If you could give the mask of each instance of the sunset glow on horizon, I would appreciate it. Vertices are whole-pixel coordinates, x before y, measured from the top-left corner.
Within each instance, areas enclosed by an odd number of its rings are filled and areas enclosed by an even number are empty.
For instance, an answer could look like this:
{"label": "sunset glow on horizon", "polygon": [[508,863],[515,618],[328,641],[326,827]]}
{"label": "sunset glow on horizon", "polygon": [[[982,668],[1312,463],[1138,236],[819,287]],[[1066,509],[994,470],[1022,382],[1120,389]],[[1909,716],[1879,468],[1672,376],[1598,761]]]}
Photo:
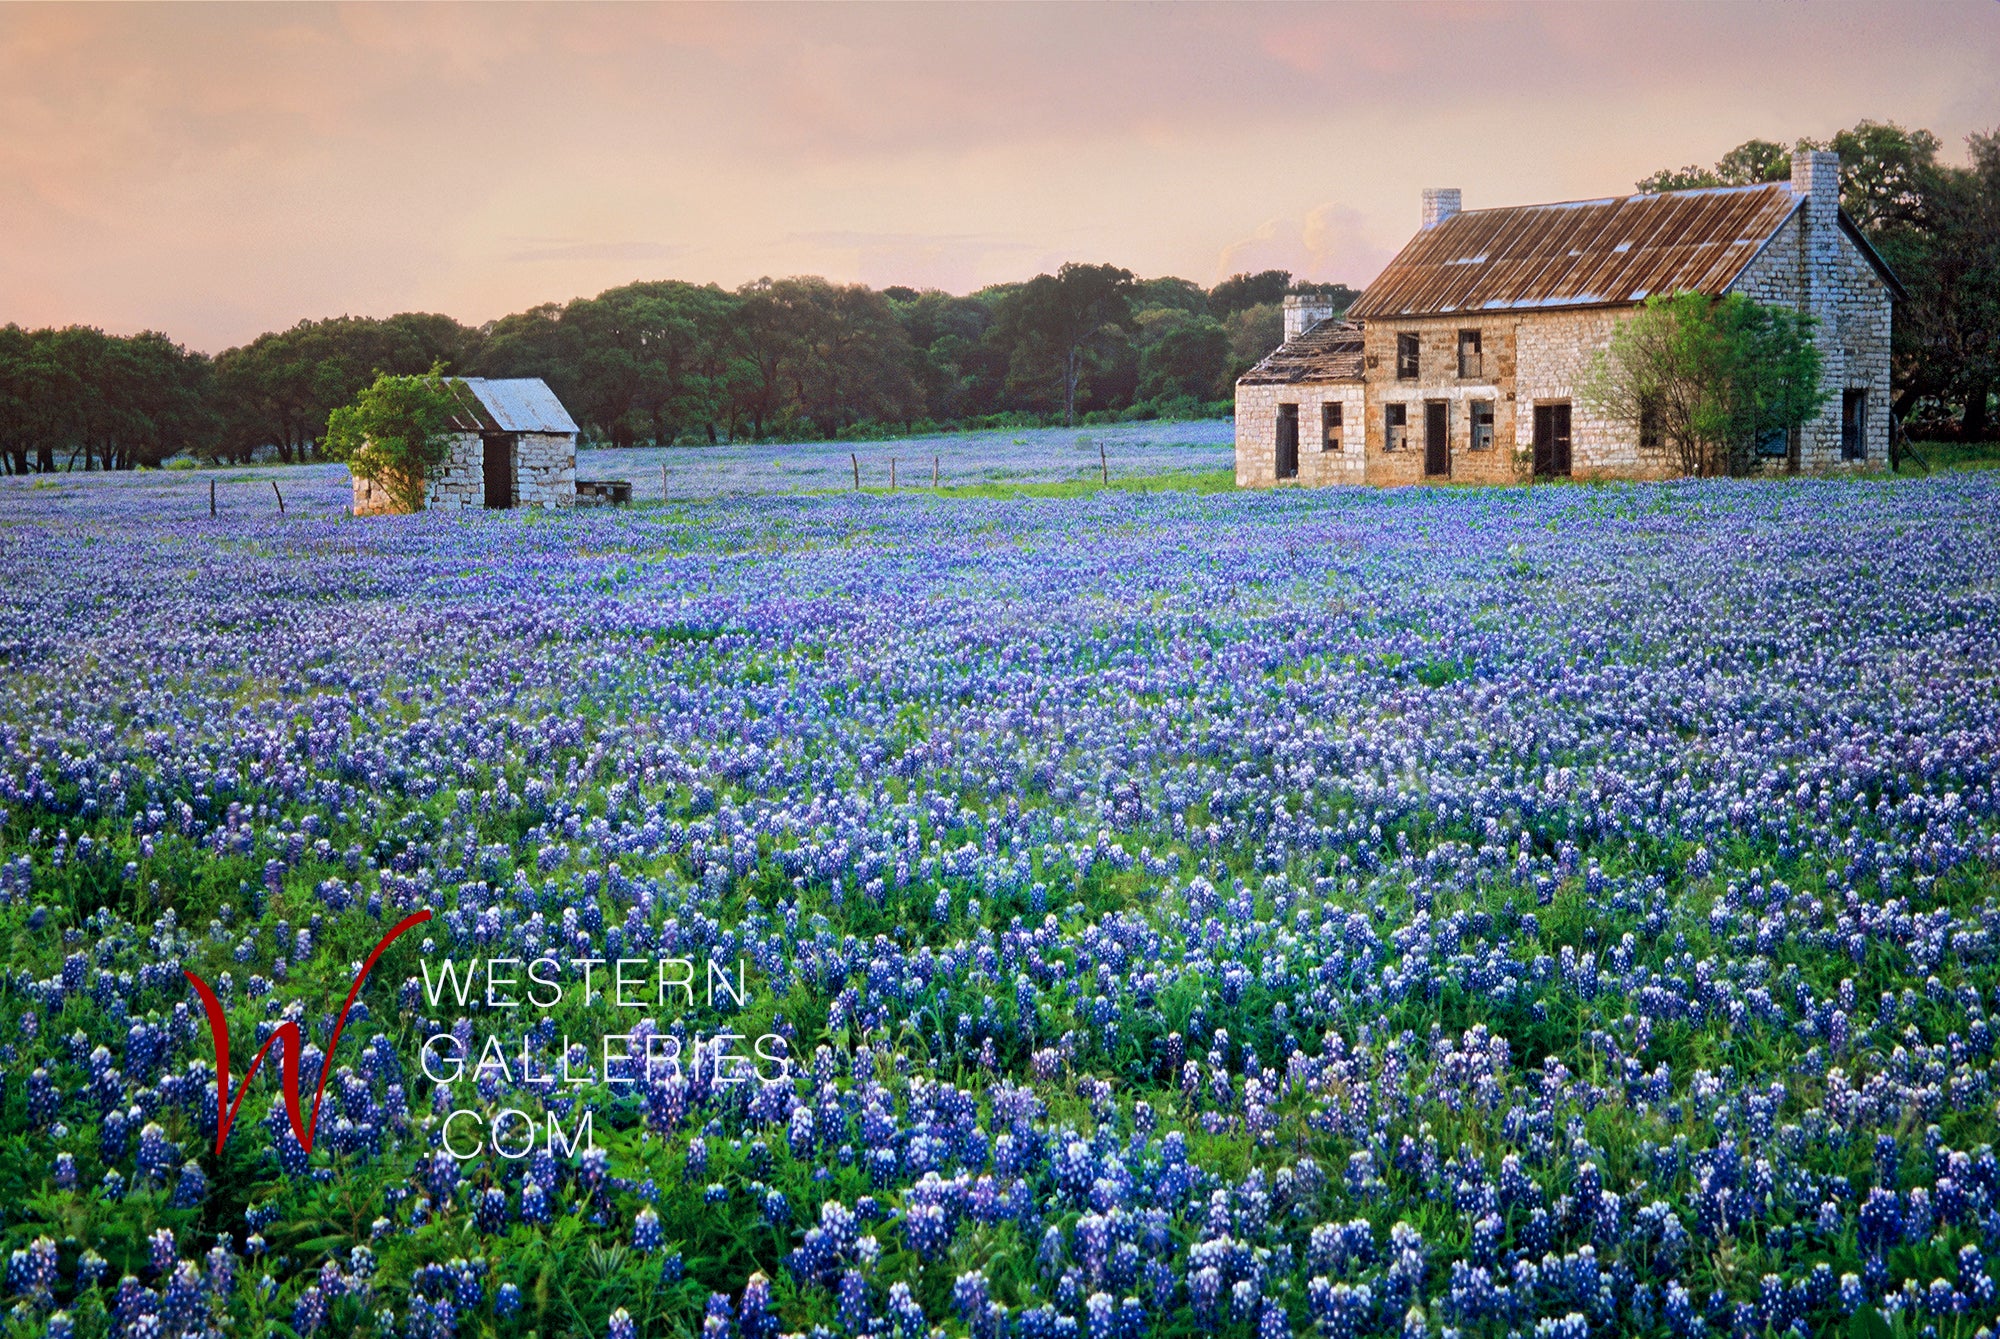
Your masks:
{"label": "sunset glow on horizon", "polygon": [[1959,162],[1965,134],[2000,127],[2000,4],[1927,5],[1255,7],[19,6],[0,13],[0,322],[158,329],[210,353],[304,318],[427,309],[474,323],[638,279],[676,278],[731,286],[782,273],[966,291],[1085,259],[1211,284],[1232,272],[1284,266],[1303,278],[1365,283],[1414,230],[1421,186],[1460,186],[1467,207],[1620,194],[1650,170],[1712,160],[1746,138],[1823,137],[1867,117],[1932,129]]}

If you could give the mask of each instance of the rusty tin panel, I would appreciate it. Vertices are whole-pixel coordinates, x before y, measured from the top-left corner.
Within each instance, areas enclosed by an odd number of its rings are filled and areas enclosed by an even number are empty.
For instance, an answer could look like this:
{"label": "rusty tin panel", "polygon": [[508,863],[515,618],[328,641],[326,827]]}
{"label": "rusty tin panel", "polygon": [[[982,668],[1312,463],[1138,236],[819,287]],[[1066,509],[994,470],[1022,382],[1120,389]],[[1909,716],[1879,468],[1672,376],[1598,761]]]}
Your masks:
{"label": "rusty tin panel", "polygon": [[1353,319],[1615,305],[1638,302],[1657,292],[1694,291],[1720,295],[1801,204],[1785,184],[1757,185],[1464,212],[1413,238],[1347,313]]}

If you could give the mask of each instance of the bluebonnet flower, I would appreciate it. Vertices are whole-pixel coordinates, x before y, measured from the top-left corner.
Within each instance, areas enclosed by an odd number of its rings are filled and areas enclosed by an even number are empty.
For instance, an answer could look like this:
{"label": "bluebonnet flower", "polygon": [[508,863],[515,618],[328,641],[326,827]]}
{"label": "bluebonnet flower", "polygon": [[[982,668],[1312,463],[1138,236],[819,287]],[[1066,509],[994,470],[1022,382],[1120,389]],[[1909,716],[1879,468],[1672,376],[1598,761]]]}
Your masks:
{"label": "bluebonnet flower", "polygon": [[663,1235],[659,1214],[648,1205],[640,1209],[634,1220],[633,1233],[633,1244],[636,1250],[649,1252],[657,1249],[662,1245]]}

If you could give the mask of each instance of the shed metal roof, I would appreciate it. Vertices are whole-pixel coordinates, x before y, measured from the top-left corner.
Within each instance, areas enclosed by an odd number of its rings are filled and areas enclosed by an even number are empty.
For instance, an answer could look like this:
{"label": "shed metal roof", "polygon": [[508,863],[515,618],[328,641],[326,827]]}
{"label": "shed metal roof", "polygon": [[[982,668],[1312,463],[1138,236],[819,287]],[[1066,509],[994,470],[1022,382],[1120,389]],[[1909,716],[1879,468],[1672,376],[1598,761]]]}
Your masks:
{"label": "shed metal roof", "polygon": [[1238,379],[1240,385],[1284,384],[1359,380],[1363,366],[1362,327],[1344,320],[1330,319],[1321,321],[1285,343]]}
{"label": "shed metal roof", "polygon": [[1463,212],[1417,234],[1347,311],[1357,319],[1631,304],[1659,292],[1694,291],[1720,296],[1804,201],[1785,183],[1772,183]]}
{"label": "shed metal roof", "polygon": [[490,379],[480,378],[454,378],[451,383],[465,412],[454,424],[463,431],[527,432],[577,434],[580,429],[546,383],[538,378]]}

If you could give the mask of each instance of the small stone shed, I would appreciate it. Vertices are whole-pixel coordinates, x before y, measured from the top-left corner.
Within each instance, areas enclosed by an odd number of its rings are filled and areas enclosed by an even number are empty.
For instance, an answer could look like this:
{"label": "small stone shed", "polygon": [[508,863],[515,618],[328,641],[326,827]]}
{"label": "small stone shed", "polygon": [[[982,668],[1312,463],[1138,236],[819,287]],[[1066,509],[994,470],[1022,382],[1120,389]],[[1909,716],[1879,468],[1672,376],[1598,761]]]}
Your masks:
{"label": "small stone shed", "polygon": [[[575,503],[577,425],[551,390],[540,378],[491,379],[454,377],[446,382],[460,403],[447,459],[428,481],[425,508],[510,508],[520,506],[567,507]],[[354,511],[358,516],[392,511],[386,492],[370,480],[353,479]]]}
{"label": "small stone shed", "polygon": [[1238,486],[1524,481],[1547,477],[1661,478],[1680,471],[1675,452],[1637,424],[1599,419],[1575,394],[1594,355],[1649,294],[1691,291],[1717,296],[1735,292],[1814,315],[1829,401],[1818,419],[1760,445],[1778,471],[1854,469],[1887,460],[1892,302],[1902,293],[1896,278],[1839,206],[1839,156],[1827,152],[1796,154],[1791,181],[1464,212],[1457,189],[1425,190],[1421,230],[1341,317],[1312,296],[1286,299],[1286,342],[1237,382],[1236,469]]}

